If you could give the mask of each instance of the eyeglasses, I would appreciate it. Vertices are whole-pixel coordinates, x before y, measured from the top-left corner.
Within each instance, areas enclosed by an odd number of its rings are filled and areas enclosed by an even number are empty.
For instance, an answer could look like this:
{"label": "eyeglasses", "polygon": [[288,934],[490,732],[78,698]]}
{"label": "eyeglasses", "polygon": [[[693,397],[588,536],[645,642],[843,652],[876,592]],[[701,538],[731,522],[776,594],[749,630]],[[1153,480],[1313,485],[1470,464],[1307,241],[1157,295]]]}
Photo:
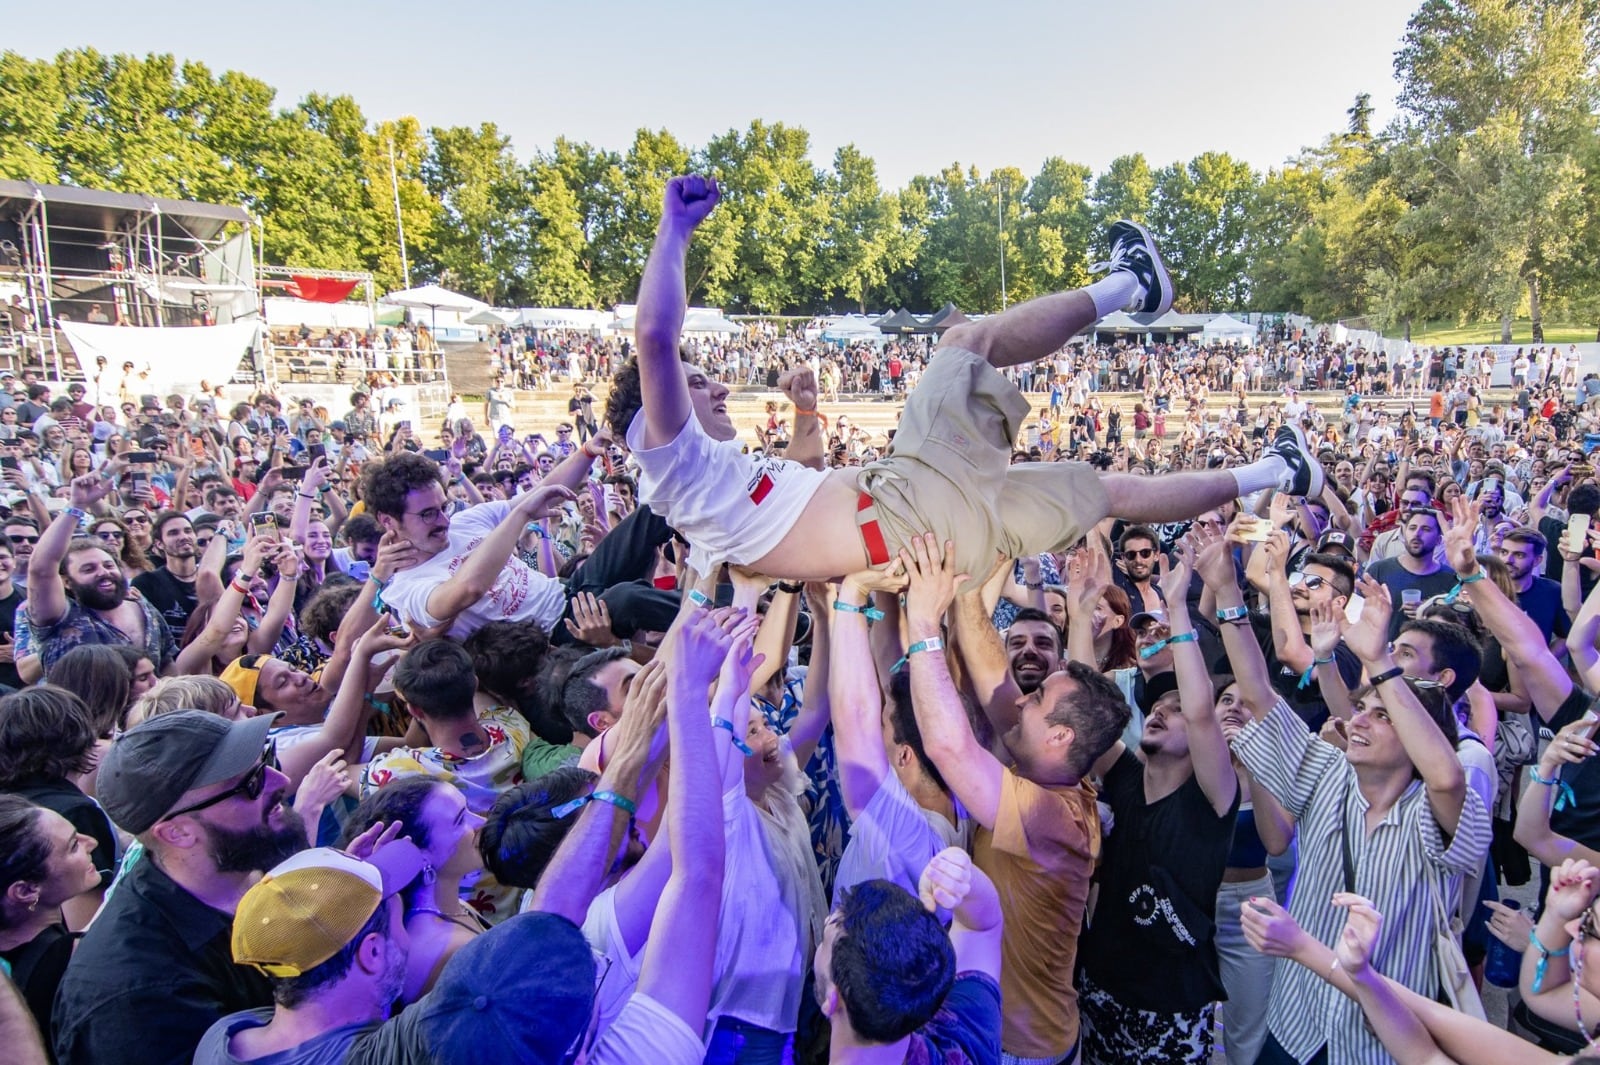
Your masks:
{"label": "eyeglasses", "polygon": [[223,793],[201,802],[169,813],[161,820],[170,820],[179,816],[200,811],[241,795],[251,801],[258,799],[264,790],[266,774],[272,760],[273,744],[269,742],[263,749],[260,759],[245,775],[238,784]]}
{"label": "eyeglasses", "polygon": [[1155,549],[1151,548],[1147,549],[1127,549],[1122,552],[1122,557],[1126,560],[1147,559],[1155,554]]}
{"label": "eyeglasses", "polygon": [[142,514],[133,513],[124,515],[122,519],[126,524],[135,525],[146,525],[150,524],[150,518]]}
{"label": "eyeglasses", "polygon": [[419,518],[425,522],[430,524],[438,520],[444,513],[443,508],[436,506],[416,512],[404,512],[404,516],[414,516]]}
{"label": "eyeglasses", "polygon": [[1288,579],[1291,586],[1302,585],[1309,591],[1314,591],[1330,583],[1327,578],[1302,572],[1297,572],[1289,575]]}

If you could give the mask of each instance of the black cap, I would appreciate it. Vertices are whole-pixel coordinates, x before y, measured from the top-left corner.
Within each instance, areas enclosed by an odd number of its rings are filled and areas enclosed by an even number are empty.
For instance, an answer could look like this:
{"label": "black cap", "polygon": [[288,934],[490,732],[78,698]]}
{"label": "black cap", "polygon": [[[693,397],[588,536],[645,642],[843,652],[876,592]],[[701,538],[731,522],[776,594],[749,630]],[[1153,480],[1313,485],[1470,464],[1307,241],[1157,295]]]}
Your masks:
{"label": "black cap", "polygon": [[185,793],[239,776],[259,761],[270,728],[278,714],[265,714],[235,722],[200,710],[183,710],[155,717],[128,731],[113,745],[98,768],[97,799],[115,824],[135,836],[148,830],[174,808]]}
{"label": "black cap", "polygon": [[1139,708],[1142,713],[1148,715],[1156,703],[1165,695],[1179,691],[1175,671],[1165,671],[1146,678],[1141,691],[1137,692]]}
{"label": "black cap", "polygon": [[1316,544],[1316,550],[1319,554],[1331,548],[1338,548],[1348,552],[1353,559],[1356,553],[1356,547],[1355,538],[1349,533],[1337,530],[1330,530],[1322,535]]}

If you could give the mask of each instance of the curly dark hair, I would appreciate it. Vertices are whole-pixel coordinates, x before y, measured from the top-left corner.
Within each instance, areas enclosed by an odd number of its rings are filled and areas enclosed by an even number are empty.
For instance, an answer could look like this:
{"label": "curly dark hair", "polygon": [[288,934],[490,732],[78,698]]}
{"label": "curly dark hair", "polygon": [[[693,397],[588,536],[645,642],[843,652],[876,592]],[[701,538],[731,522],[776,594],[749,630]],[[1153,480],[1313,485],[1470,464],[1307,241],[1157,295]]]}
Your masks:
{"label": "curly dark hair", "polygon": [[361,497],[371,511],[397,518],[404,514],[406,497],[409,492],[440,483],[440,468],[434,461],[416,452],[397,451],[379,462],[369,464],[361,475]]}
{"label": "curly dark hair", "polygon": [[[637,355],[634,355],[613,377],[605,411],[605,419],[617,441],[625,441],[628,429],[637,413],[643,406],[642,386]],[[680,346],[679,353],[680,362],[691,362],[688,352]]]}

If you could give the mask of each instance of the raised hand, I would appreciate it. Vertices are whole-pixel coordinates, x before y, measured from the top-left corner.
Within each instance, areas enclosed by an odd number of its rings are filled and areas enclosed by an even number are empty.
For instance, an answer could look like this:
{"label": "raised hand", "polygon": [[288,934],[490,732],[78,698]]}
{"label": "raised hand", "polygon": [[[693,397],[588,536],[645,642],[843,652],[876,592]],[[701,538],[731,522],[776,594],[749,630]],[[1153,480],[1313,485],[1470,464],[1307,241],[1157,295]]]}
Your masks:
{"label": "raised hand", "polygon": [[719,694],[734,693],[737,698],[748,694],[755,673],[765,661],[765,655],[755,653],[753,649],[756,627],[746,623],[734,631],[734,639],[718,673],[717,690]]}
{"label": "raised hand", "polygon": [[931,912],[941,909],[952,912],[964,901],[972,887],[972,859],[966,851],[959,847],[950,847],[935,855],[925,867],[919,879],[918,894],[925,908]]}
{"label": "raised hand", "polygon": [[347,790],[351,782],[347,764],[339,749],[328,752],[310,767],[295,794],[294,805],[298,809],[324,807]]}
{"label": "raised hand", "polygon": [[1194,545],[1186,535],[1178,543],[1174,552],[1176,561],[1160,575],[1158,588],[1163,600],[1167,604],[1169,617],[1186,606],[1194,563]]}
{"label": "raised hand", "polygon": [[82,509],[88,509],[105,497],[113,490],[120,474],[127,464],[123,459],[114,459],[104,465],[100,471],[75,478],[71,482],[70,498],[72,506]]}
{"label": "raised hand", "polygon": [[668,181],[665,192],[662,224],[691,230],[703,222],[720,200],[720,189],[715,179],[695,174],[673,177]]}
{"label": "raised hand", "polygon": [[1191,533],[1195,538],[1196,551],[1193,564],[1203,583],[1214,592],[1228,588],[1238,588],[1238,582],[1230,544],[1225,537],[1202,533]]}
{"label": "raised hand", "polygon": [[933,534],[912,537],[910,547],[901,549],[900,558],[909,578],[906,594],[906,615],[909,621],[938,625],[952,602],[959,586],[969,579],[969,575],[956,573],[954,543],[947,540],[941,545]]}
{"label": "raised hand", "polygon": [[1547,746],[1540,760],[1541,775],[1547,778],[1558,773],[1562,765],[1578,763],[1600,752],[1600,747],[1589,735],[1595,727],[1595,720],[1581,717],[1562,728]]}
{"label": "raised hand", "polygon": [[1341,638],[1341,611],[1330,602],[1313,603],[1310,614],[1311,626],[1309,641],[1314,657],[1318,659],[1325,659],[1332,655]]}
{"label": "raised hand", "polygon": [[612,758],[629,758],[639,765],[650,760],[652,745],[665,719],[666,709],[667,673],[664,662],[657,659],[651,661],[635,675],[624,700],[623,712],[612,730],[609,752]]}
{"label": "raised hand", "polygon": [[1111,560],[1098,545],[1091,542],[1073,556],[1068,564],[1069,619],[1090,619],[1113,580]]}
{"label": "raised hand", "polygon": [[815,375],[807,366],[783,372],[779,377],[778,385],[798,411],[815,411],[818,397],[818,387]]}
{"label": "raised hand", "polygon": [[687,677],[708,686],[712,679],[718,675],[734,641],[734,631],[741,626],[746,617],[747,611],[727,609],[708,610],[701,608],[693,611],[681,625],[671,642],[678,669]]}
{"label": "raised hand", "polygon": [[1290,957],[1308,938],[1289,913],[1272,898],[1260,896],[1248,899],[1240,910],[1241,928],[1248,942],[1257,952],[1276,957]]}
{"label": "raised hand", "polygon": [[1368,966],[1370,956],[1381,930],[1383,918],[1368,899],[1354,893],[1336,892],[1332,897],[1332,904],[1347,910],[1347,922],[1335,946],[1335,953],[1340,966],[1353,977],[1363,974]]}
{"label": "raised hand", "polygon": [[412,542],[395,532],[386,532],[380,539],[376,558],[371,567],[371,575],[384,582],[390,580],[395,573],[417,564],[416,548]]}
{"label": "raised hand", "polygon": [[1583,859],[1569,859],[1551,872],[1550,885],[1546,898],[1547,911],[1563,922],[1577,919],[1591,906],[1600,887],[1600,871]]}
{"label": "raised hand", "polygon": [[577,496],[569,489],[557,484],[539,487],[517,499],[515,509],[521,521],[531,522],[553,517],[561,513],[564,504],[575,500]]}
{"label": "raised hand", "polygon": [[841,590],[847,588],[863,595],[879,592],[898,594],[905,590],[909,581],[909,576],[900,561],[896,559],[881,566],[872,568],[848,575],[842,583]]}
{"label": "raised hand", "polygon": [[1386,653],[1389,643],[1388,630],[1393,607],[1388,588],[1364,574],[1357,582],[1356,591],[1364,597],[1364,605],[1359,620],[1354,624],[1344,623],[1343,638],[1348,647],[1364,662],[1377,660]]}
{"label": "raised hand", "polygon": [[1481,510],[1480,504],[1469,500],[1464,495],[1456,497],[1451,503],[1453,522],[1443,533],[1442,537],[1447,561],[1458,575],[1465,576],[1476,572],[1478,565],[1474,540]]}
{"label": "raised hand", "polygon": [[602,649],[619,643],[612,631],[612,623],[606,603],[591,593],[579,593],[571,598],[572,618],[564,622],[568,631],[578,642]]}

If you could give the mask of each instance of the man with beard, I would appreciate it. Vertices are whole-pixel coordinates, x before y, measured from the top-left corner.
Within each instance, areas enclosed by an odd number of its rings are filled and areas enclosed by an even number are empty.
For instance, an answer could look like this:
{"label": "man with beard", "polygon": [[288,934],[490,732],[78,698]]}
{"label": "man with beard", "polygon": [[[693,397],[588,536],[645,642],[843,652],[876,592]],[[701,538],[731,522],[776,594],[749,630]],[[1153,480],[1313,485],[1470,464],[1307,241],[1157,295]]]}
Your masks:
{"label": "man with beard", "polygon": [[262,973],[234,964],[230,948],[234,913],[241,898],[259,875],[305,847],[305,828],[291,807],[288,779],[272,767],[267,735],[274,714],[231,721],[203,711],[180,711],[150,719],[128,731],[112,747],[99,767],[97,798],[114,823],[137,838],[146,851],[116,887],[67,966],[56,1000],[52,1036],[59,1065],[90,1065],[131,1059],[150,1065],[188,1064],[206,1028],[229,1012],[271,1005],[271,987]]}
{"label": "man with beard", "polygon": [[58,514],[42,536],[29,561],[27,612],[36,650],[46,671],[66,652],[82,644],[130,645],[143,649],[164,675],[171,672],[178,652],[170,628],[158,610],[141,596],[131,596],[118,559],[99,541],[76,537],[79,522],[116,484],[119,462],[113,461],[100,472],[76,478],[71,484],[71,505]]}
{"label": "man with beard", "polygon": [[1135,614],[1145,612],[1164,617],[1165,606],[1155,586],[1154,579],[1160,553],[1159,535],[1147,525],[1131,525],[1125,529],[1118,542],[1118,557],[1122,565],[1114,572],[1114,583],[1127,594]]}
{"label": "man with beard", "polygon": [[[1416,617],[1420,603],[1436,595],[1446,594],[1456,585],[1455,574],[1437,558],[1436,550],[1442,538],[1442,519],[1438,511],[1426,508],[1413,508],[1402,515],[1401,528],[1404,550],[1397,558],[1380,560],[1368,567],[1368,575],[1388,589],[1393,605],[1389,636],[1394,637],[1403,623]],[[1408,600],[1406,592],[1415,593]]]}
{"label": "man with beard", "polygon": [[1041,686],[1046,678],[1060,669],[1064,647],[1062,634],[1043,612],[1030,608],[1025,608],[1018,611],[1010,627],[1006,630],[1004,644],[1007,662],[1017,695],[1030,695]]}
{"label": "man with beard", "polygon": [[274,1006],[232,1013],[213,1024],[203,1037],[193,1060],[201,1065],[227,1065],[269,1057],[279,1065],[345,1060],[387,1018],[401,993],[410,946],[401,891],[424,872],[426,859],[410,840],[398,839],[382,844],[364,861],[330,847],[305,850],[275,867],[240,900],[231,948],[238,964],[255,968],[270,979]]}
{"label": "man with beard", "polygon": [[172,633],[183,633],[190,615],[197,605],[195,582],[198,565],[198,552],[195,533],[191,519],[181,511],[169,510],[158,514],[154,520],[153,532],[164,562],[155,570],[139,574],[131,583],[161,613]]}
{"label": "man with beard", "polygon": [[1498,550],[1499,557],[1507,566],[1511,580],[1516,589],[1519,607],[1534,620],[1547,643],[1554,637],[1566,638],[1571,626],[1571,620],[1562,606],[1560,585],[1555,581],[1539,575],[1544,565],[1547,543],[1541,534],[1526,526],[1520,526],[1506,533]]}

